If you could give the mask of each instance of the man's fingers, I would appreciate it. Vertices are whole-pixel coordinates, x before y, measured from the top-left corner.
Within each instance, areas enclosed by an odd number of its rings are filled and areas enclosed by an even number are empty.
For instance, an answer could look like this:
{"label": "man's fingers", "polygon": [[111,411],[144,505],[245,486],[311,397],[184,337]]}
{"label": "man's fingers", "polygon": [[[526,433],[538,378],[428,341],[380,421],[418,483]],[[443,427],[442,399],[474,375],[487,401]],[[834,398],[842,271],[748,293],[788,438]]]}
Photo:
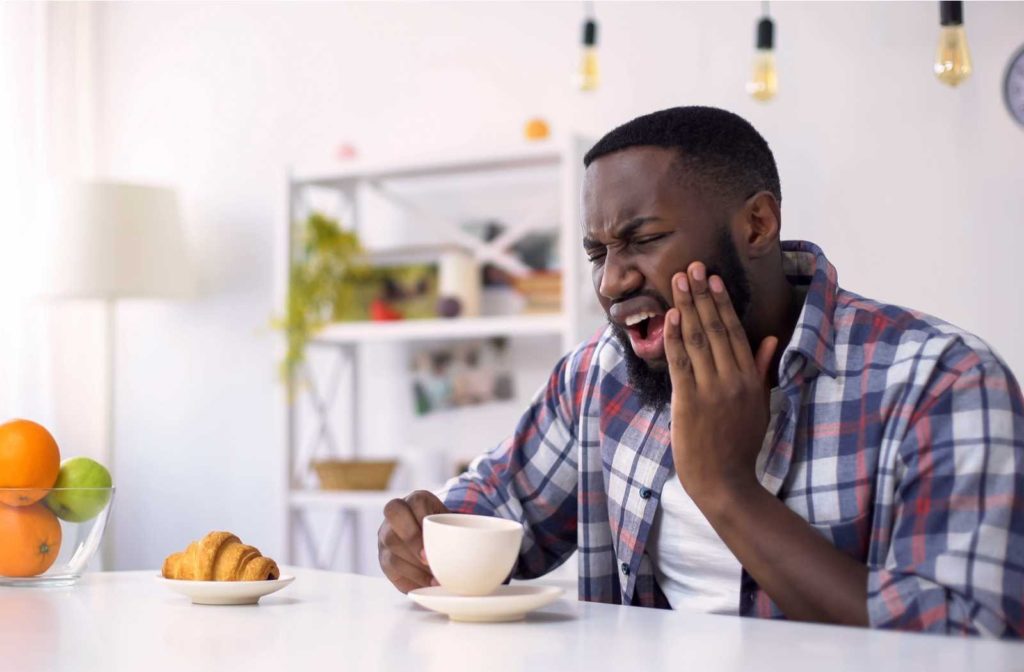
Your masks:
{"label": "man's fingers", "polygon": [[690,283],[686,273],[678,273],[673,278],[672,284],[673,302],[680,315],[682,342],[692,368],[694,379],[697,385],[712,379],[716,372],[715,366],[707,337],[705,333],[691,295]]}
{"label": "man's fingers", "polygon": [[414,588],[426,587],[431,585],[433,578],[432,574],[421,566],[410,563],[386,550],[382,555],[381,566],[387,577],[398,587],[400,582],[410,585]]}
{"label": "man's fingers", "polygon": [[709,286],[713,298],[718,308],[718,313],[725,328],[732,350],[737,365],[741,371],[751,371],[755,365],[754,358],[746,332],[736,312],[729,295],[720,276],[712,276],[709,280]]}
{"label": "man's fingers", "polygon": [[408,547],[402,539],[401,540],[391,527],[385,523],[378,534],[378,542],[379,552],[382,553],[385,549],[407,561],[413,564],[418,564],[422,566],[427,566],[426,561],[421,558],[421,554]]}
{"label": "man's fingers", "polygon": [[423,547],[420,519],[417,518],[408,502],[401,499],[393,499],[387,503],[384,509],[385,519],[399,539],[409,548],[414,557],[418,556]]}
{"label": "man's fingers", "polygon": [[719,277],[708,278],[706,266],[700,261],[691,264],[688,269],[690,292],[709,348],[712,354],[715,369],[720,376],[729,376],[737,371],[737,361],[733,353],[733,349],[725,322],[720,315],[718,305],[709,286],[713,283],[724,292],[724,288]]}
{"label": "man's fingers", "polygon": [[682,341],[680,315],[678,309],[672,308],[665,315],[664,341],[666,358],[673,390],[685,396],[694,387],[694,380],[691,362]]}
{"label": "man's fingers", "polygon": [[385,520],[378,532],[378,552],[380,565],[386,577],[403,593],[419,588],[438,584],[430,572],[423,549],[422,519],[431,514],[449,512],[441,500],[429,491],[417,491],[402,499],[392,499],[384,507]]}
{"label": "man's fingers", "polygon": [[404,578],[416,584],[416,587],[423,587],[431,585],[433,578],[432,573],[421,565],[417,564],[411,563],[400,557],[385,550],[384,557],[384,563],[391,569],[393,574]]}
{"label": "man's fingers", "polygon": [[431,492],[423,490],[412,492],[405,500],[412,510],[417,520],[422,524],[422,520],[425,516],[441,513],[445,513],[449,511],[438,497]]}

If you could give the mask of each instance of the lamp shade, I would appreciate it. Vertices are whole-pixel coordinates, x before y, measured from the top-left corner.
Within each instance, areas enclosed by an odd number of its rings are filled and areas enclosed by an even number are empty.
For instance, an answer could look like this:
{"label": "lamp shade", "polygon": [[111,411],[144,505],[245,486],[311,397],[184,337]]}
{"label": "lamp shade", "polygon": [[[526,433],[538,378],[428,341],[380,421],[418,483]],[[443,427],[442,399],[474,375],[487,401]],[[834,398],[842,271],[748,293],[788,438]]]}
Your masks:
{"label": "lamp shade", "polygon": [[176,193],[167,188],[101,181],[51,182],[43,191],[39,210],[42,214],[38,240],[38,294],[51,298],[185,298],[193,292],[193,281]]}

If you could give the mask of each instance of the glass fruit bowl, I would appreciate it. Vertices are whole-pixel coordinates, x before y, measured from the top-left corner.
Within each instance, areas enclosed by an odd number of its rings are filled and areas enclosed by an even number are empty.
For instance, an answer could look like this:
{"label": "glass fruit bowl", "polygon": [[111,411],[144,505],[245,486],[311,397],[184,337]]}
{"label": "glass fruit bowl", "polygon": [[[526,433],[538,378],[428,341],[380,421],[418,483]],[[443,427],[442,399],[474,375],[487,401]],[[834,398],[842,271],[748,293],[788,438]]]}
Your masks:
{"label": "glass fruit bowl", "polygon": [[112,505],[115,487],[102,488],[66,488],[32,489],[0,488],[0,585],[7,586],[71,585],[79,579],[100,545]]}

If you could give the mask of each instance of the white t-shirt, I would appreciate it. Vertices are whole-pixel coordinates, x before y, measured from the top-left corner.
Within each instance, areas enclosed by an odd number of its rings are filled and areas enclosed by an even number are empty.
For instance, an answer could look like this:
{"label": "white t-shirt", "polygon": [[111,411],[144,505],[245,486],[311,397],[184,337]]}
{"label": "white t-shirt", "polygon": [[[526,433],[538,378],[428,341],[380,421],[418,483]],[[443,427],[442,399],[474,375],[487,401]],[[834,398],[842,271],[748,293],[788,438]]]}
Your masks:
{"label": "white t-shirt", "polygon": [[[741,565],[682,487],[674,470],[665,483],[647,544],[657,581],[673,609],[686,609],[718,614],[738,614],[741,583]],[[776,387],[771,393],[771,418],[756,466],[758,477],[763,473],[768,450],[774,431],[782,398]]]}

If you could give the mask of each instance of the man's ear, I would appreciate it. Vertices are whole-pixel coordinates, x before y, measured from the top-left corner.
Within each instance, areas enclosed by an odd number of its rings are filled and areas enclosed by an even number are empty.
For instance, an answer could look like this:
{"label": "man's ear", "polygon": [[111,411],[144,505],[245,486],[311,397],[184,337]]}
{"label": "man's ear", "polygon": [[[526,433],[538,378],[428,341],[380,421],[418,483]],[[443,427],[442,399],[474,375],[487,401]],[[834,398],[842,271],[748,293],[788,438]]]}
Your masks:
{"label": "man's ear", "polygon": [[757,259],[770,254],[776,254],[778,249],[781,223],[781,212],[778,201],[773,194],[767,191],[762,191],[750,197],[741,209],[741,220],[740,224],[748,259]]}

